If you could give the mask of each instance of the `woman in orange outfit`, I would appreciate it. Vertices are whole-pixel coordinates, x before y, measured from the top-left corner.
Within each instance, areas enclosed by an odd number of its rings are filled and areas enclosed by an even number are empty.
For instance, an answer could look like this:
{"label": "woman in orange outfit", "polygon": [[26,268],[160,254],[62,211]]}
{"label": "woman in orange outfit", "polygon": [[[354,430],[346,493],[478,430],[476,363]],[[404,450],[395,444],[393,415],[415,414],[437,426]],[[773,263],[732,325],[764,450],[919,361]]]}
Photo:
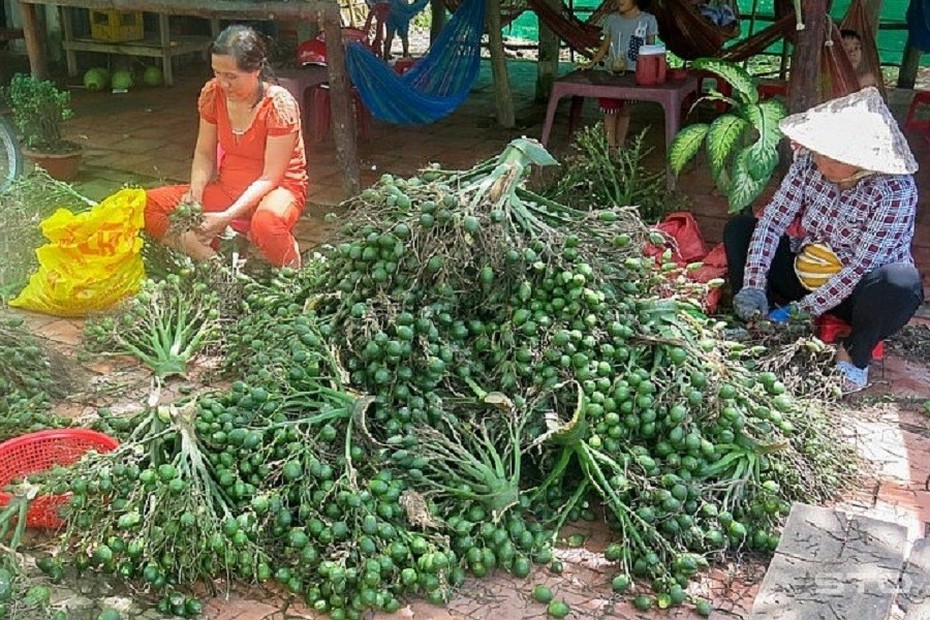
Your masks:
{"label": "woman in orange outfit", "polygon": [[[260,36],[251,28],[234,25],[222,31],[210,48],[214,76],[202,89],[198,103],[200,121],[189,184],[162,187],[148,191],[144,227],[151,236],[177,246],[198,260],[215,254],[211,243],[235,221],[249,221],[249,239],[271,263],[277,266],[300,266],[299,250],[292,231],[303,210],[308,186],[307,166],[298,104],[287,90],[270,82],[265,46]],[[181,202],[202,204],[205,222],[199,230],[186,233],[177,239],[165,239],[171,213]],[[217,161],[218,145],[223,153],[222,162]]]}

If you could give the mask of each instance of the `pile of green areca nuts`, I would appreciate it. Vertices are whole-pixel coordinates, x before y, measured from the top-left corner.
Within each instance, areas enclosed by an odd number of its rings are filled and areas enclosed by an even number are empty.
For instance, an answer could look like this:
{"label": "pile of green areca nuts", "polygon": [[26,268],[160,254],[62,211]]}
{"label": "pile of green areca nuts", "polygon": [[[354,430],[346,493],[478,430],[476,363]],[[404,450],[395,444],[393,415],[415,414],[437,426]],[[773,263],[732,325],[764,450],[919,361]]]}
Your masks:
{"label": "pile of green areca nuts", "polygon": [[[175,305],[158,351],[184,351],[181,368],[196,355],[184,339],[209,324],[209,339],[221,352],[230,387],[191,394],[169,404],[153,401],[143,413],[109,430],[121,438],[119,450],[89,456],[68,470],[69,505],[57,563],[116,575],[161,593],[163,611],[195,617],[200,605],[181,593],[189,583],[229,579],[276,583],[314,609],[336,619],[363,617],[367,610],[397,611],[409,596],[444,604],[465,579],[505,570],[523,579],[536,563],[561,571],[557,543],[562,526],[578,519],[605,519],[615,540],[605,552],[617,571],[612,586],[641,609],[687,604],[709,614],[709,604],[687,590],[700,570],[744,550],[771,553],[791,501],[819,502],[834,497],[855,472],[853,450],[835,437],[835,421],[821,400],[793,393],[774,372],[757,370],[759,352],[725,338],[722,324],[703,313],[691,287],[669,297],[668,266],[644,254],[645,245],[664,241],[644,225],[633,207],[578,211],[530,191],[523,184],[532,167],[556,163],[536,141],[516,139],[498,156],[461,172],[431,166],[412,179],[387,176],[345,204],[337,239],[307,259],[301,271],[281,270],[265,282],[238,273],[229,279],[241,293],[235,318],[220,306],[222,294],[195,296],[196,286],[164,285],[160,293],[207,300],[195,313],[189,304]],[[533,594],[554,618],[570,613],[565,603],[540,588]],[[107,323],[106,333],[118,332],[131,315]],[[134,334],[154,327],[137,323],[124,327]],[[196,279],[207,266],[198,266],[181,278]]]}

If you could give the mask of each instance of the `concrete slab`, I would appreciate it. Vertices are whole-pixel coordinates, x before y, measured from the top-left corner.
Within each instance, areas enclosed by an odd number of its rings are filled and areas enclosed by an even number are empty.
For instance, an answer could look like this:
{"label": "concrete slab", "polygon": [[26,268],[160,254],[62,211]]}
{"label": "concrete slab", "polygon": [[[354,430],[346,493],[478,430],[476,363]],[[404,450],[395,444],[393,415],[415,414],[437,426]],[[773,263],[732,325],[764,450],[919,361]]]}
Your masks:
{"label": "concrete slab", "polygon": [[923,538],[915,542],[901,577],[900,590],[897,603],[905,612],[904,620],[930,620],[930,540]]}
{"label": "concrete slab", "polygon": [[750,618],[761,620],[822,620],[832,619],[887,620],[893,607],[899,575],[904,564],[908,545],[905,527],[896,524],[825,508],[797,504],[792,508],[784,533],[755,600]]}

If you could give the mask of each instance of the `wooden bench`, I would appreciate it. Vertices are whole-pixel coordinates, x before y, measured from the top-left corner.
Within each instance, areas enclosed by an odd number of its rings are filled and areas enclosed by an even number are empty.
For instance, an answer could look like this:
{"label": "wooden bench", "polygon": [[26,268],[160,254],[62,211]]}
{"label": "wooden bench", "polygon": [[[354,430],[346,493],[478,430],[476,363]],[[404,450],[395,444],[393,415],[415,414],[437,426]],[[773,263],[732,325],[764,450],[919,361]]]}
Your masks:
{"label": "wooden bench", "polygon": [[0,43],[6,43],[13,40],[24,39],[24,34],[22,29],[0,28]]}

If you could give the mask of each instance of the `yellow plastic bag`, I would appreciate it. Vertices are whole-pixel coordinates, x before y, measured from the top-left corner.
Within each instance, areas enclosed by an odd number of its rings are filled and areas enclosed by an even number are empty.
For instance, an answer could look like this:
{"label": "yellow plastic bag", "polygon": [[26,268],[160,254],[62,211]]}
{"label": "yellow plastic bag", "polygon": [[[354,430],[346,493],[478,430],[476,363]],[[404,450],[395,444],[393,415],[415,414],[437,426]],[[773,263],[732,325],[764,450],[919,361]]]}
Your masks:
{"label": "yellow plastic bag", "polygon": [[137,292],[145,275],[141,253],[143,242],[139,235],[144,223],[145,191],[140,189],[124,189],[107,198],[89,211],[75,215],[66,209],[59,209],[40,224],[43,234],[50,242],[36,251],[40,266],[20,295],[9,303],[13,306],[59,316],[77,317],[108,309]]}

